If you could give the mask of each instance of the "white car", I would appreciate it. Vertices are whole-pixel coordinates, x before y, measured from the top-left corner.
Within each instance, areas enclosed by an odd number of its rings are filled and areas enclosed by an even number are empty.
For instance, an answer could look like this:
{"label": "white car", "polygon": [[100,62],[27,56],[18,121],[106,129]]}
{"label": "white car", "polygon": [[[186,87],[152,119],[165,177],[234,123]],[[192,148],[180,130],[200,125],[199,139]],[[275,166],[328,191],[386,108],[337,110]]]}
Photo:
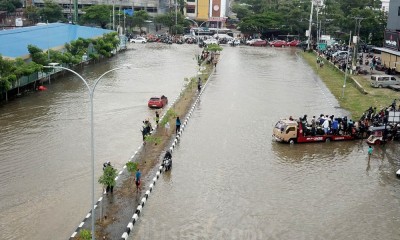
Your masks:
{"label": "white car", "polygon": [[257,41],[261,41],[263,39],[250,39],[252,40],[248,40],[246,41],[246,45],[251,45],[255,42]]}
{"label": "white car", "polygon": [[206,45],[211,44],[218,44],[218,40],[216,39],[210,38],[204,41],[204,42]]}
{"label": "white car", "polygon": [[130,39],[130,42],[133,43],[145,43],[148,41],[144,38],[142,37],[138,37],[134,39]]}
{"label": "white car", "polygon": [[234,46],[240,45],[240,40],[238,39],[231,39],[233,40],[229,40],[228,43],[230,45],[236,45]]}

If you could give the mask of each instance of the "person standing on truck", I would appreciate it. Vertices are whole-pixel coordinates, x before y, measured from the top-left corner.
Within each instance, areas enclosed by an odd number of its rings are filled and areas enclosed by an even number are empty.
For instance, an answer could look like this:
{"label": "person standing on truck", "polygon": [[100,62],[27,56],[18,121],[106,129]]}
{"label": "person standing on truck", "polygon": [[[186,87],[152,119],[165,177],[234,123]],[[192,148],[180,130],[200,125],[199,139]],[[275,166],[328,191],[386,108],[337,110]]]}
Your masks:
{"label": "person standing on truck", "polygon": [[311,132],[312,136],[315,136],[316,134],[316,120],[314,115],[311,120]]}
{"label": "person standing on truck", "polygon": [[326,118],[322,125],[324,130],[325,135],[327,135],[329,132],[329,120]]}

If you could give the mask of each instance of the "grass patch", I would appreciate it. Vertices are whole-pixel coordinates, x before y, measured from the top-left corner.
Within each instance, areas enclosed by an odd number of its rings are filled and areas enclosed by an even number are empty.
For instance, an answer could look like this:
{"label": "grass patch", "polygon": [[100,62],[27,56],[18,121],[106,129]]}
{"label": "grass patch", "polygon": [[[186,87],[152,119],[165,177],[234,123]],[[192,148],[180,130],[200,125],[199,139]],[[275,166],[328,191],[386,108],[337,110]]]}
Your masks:
{"label": "grass patch", "polygon": [[[301,55],[311,67],[319,76],[334,96],[338,99],[340,106],[350,112],[353,119],[359,119],[364,111],[371,106],[376,107],[380,109],[390,105],[395,98],[399,98],[399,94],[391,89],[384,88],[380,89],[371,87],[369,82],[366,77],[361,75],[355,76],[348,75],[346,86],[344,93],[344,97],[342,97],[343,86],[345,74],[324,59],[324,67],[320,68],[316,61],[317,57],[315,53],[302,52]],[[352,77],[357,80],[368,93],[366,94],[361,93],[356,87],[354,82],[350,78]]]}

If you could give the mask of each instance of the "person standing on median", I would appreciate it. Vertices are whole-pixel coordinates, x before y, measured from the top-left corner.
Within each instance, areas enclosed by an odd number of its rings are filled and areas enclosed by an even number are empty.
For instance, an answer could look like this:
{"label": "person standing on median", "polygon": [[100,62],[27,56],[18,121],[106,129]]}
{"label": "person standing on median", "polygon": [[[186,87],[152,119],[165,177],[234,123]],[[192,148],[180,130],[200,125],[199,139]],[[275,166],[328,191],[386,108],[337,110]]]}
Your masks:
{"label": "person standing on median", "polygon": [[138,168],[135,175],[135,182],[137,191],[139,191],[141,187],[141,173],[139,168]]}
{"label": "person standing on median", "polygon": [[176,133],[177,135],[180,130],[181,122],[179,116],[176,118]]}

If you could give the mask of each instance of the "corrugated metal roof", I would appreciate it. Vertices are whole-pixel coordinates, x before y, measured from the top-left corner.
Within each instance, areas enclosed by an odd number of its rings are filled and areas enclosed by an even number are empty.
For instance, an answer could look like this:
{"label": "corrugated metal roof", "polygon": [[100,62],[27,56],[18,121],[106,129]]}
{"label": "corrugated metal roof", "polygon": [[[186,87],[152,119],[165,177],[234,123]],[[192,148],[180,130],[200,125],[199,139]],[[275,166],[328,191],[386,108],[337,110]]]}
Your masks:
{"label": "corrugated metal roof", "polygon": [[62,46],[65,44],[77,39],[80,37],[85,39],[98,37],[106,33],[113,32],[110,30],[69,24],[57,23],[46,24],[46,25],[27,27],[0,31],[0,54],[5,57],[15,58],[24,56],[29,54],[27,47],[30,44],[34,45],[44,50]]}
{"label": "corrugated metal roof", "polygon": [[398,56],[400,56],[400,52],[398,51],[386,48],[378,47],[376,47],[372,48],[383,52],[384,52],[392,54]]}

